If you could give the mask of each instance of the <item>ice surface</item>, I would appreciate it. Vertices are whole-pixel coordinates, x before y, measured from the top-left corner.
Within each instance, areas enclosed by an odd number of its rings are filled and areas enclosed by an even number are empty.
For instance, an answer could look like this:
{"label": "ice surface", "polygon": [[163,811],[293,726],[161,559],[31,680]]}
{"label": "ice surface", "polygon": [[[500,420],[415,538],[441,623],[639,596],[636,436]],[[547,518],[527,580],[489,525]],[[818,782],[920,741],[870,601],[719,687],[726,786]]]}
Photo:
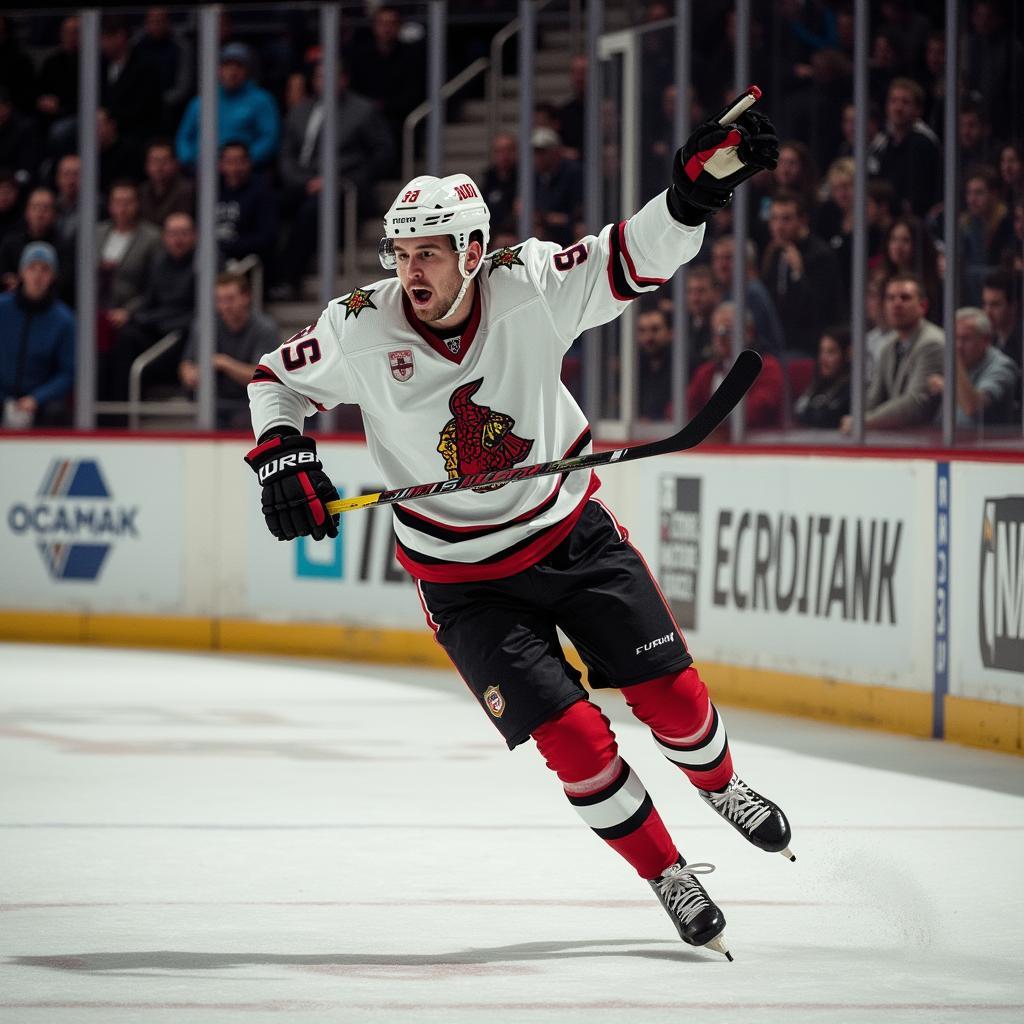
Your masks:
{"label": "ice surface", "polygon": [[258,1021],[645,1022],[1016,1022],[1024,1021],[1024,798],[733,739],[737,767],[749,783],[781,802],[794,824],[795,865],[750,847],[704,806],[635,722],[616,724],[623,754],[641,775],[686,857],[718,865],[705,884],[726,914],[734,963],[682,944],[646,885],[580,823],[534,750],[509,752],[454,676],[394,670],[390,678],[348,667],[212,656],[19,645],[0,646],[0,1018],[4,1023]]}

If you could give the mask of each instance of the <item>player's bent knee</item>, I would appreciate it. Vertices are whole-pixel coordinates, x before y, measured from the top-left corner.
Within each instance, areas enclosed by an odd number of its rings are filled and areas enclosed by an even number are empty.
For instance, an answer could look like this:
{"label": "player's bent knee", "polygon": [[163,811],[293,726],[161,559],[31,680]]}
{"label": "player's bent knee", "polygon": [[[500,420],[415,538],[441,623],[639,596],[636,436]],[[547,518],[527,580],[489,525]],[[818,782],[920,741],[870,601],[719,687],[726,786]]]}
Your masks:
{"label": "player's bent knee", "polygon": [[537,728],[532,735],[549,768],[555,771],[562,783],[580,783],[600,775],[617,757],[617,744],[608,720],[590,700],[583,699],[571,705]]}
{"label": "player's bent knee", "polygon": [[623,688],[622,693],[627,703],[635,715],[656,733],[670,737],[686,736],[702,725],[709,709],[708,691],[695,666],[691,665],[679,673],[665,676]]}

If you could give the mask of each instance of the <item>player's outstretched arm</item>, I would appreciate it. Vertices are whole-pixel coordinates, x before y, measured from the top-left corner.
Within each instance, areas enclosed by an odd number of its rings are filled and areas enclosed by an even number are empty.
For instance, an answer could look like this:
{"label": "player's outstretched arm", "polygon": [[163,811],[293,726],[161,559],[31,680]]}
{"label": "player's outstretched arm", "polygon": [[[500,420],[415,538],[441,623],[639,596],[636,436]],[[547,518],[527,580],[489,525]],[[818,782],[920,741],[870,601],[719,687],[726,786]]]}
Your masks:
{"label": "player's outstretched arm", "polygon": [[705,222],[710,215],[728,205],[737,186],[761,170],[774,168],[777,163],[779,147],[777,135],[770,119],[762,113],[748,109],[731,121],[727,120],[732,107],[701,124],[677,153],[673,165],[672,187],[668,191],[668,206],[674,217],[682,223],[694,226]]}

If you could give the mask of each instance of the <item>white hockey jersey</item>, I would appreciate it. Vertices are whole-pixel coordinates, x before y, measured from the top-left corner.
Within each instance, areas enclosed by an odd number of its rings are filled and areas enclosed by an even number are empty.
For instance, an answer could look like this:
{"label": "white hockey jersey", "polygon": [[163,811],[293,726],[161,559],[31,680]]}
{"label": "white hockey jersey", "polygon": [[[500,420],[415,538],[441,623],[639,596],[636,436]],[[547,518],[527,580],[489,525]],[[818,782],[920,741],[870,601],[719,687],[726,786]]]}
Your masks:
{"label": "white hockey jersey", "polygon": [[[369,449],[388,489],[589,453],[591,434],[583,412],[560,381],[561,359],[580,332],[614,319],[632,299],[655,289],[699,251],[705,227],[686,227],[671,216],[662,192],[632,217],[566,248],[534,239],[490,253],[477,277],[472,312],[460,338],[442,338],[415,317],[396,277],[377,281],[331,302],[316,322],[262,358],[248,390],[256,437],[278,424],[301,429],[305,416],[344,402],[360,405]],[[512,575],[543,559],[570,531],[599,482],[594,474],[580,472],[531,479],[482,491],[462,491],[392,506],[399,562],[416,578],[437,582],[475,581]]]}

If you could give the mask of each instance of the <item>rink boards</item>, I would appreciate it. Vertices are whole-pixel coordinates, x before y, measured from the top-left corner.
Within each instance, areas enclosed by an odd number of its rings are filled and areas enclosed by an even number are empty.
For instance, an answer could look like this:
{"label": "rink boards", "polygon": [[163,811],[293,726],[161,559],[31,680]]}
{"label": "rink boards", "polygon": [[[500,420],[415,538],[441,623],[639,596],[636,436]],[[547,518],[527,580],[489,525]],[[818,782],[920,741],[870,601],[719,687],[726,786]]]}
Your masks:
{"label": "rink boards", "polygon": [[[659,458],[605,469],[599,494],[647,559],[699,664],[721,700],[1021,752],[1024,697],[1024,466],[1019,460],[899,453],[812,455],[742,449]],[[0,637],[266,651],[447,664],[425,625],[414,587],[394,560],[388,509],[349,513],[336,541],[278,544],[265,532],[254,478],[240,458],[244,443],[237,440],[67,438],[3,438],[0,490]],[[383,488],[362,443],[322,442],[321,457],[344,497]]]}

